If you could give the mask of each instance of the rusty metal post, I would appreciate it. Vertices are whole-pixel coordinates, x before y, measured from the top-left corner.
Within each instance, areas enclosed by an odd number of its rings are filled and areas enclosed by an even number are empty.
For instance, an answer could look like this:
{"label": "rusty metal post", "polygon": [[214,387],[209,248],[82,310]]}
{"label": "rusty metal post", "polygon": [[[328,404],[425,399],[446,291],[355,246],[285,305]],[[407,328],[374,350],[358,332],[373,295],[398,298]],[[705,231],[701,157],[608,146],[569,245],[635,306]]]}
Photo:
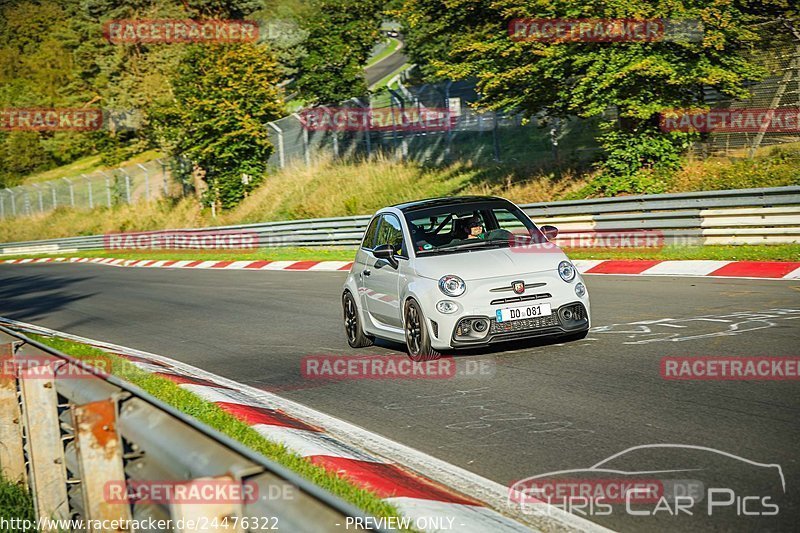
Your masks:
{"label": "rusty metal post", "polygon": [[[130,505],[126,502],[109,497],[109,490],[115,485],[124,491],[125,477],[122,456],[122,445],[116,428],[117,410],[117,402],[114,398],[73,406],[71,409],[81,484],[81,489],[86,517],[90,521],[109,521],[105,523],[127,524],[131,519]],[[126,528],[112,531],[130,531]]]}
{"label": "rusty metal post", "polygon": [[26,482],[26,476],[23,449],[21,411],[17,397],[17,391],[13,357],[13,342],[0,342],[0,476],[12,482]]}
{"label": "rusty metal post", "polygon": [[[67,519],[69,515],[64,454],[61,438],[57,398],[54,386],[54,367],[57,363],[54,359],[48,372],[37,371],[28,375],[28,370],[22,370],[18,378],[22,394],[22,410],[26,433],[26,449],[29,461],[29,474],[35,509],[37,516],[55,519]],[[38,358],[43,356],[31,350],[24,350]],[[41,365],[43,361],[37,360],[37,366]],[[18,361],[24,361],[24,357],[18,357]]]}

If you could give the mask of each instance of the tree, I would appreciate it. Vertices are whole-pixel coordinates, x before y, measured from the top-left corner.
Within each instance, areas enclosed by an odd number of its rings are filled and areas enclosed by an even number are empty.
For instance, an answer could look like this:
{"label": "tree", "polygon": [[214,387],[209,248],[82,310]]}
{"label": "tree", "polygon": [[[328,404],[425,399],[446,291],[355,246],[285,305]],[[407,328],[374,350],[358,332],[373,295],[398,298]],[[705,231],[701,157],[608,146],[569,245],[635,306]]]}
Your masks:
{"label": "tree", "polygon": [[[677,155],[688,146],[689,136],[677,133],[667,134],[658,129],[659,114],[671,110],[703,107],[703,87],[711,87],[734,99],[748,96],[747,83],[760,79],[766,72],[749,55],[764,38],[757,25],[767,20],[795,17],[788,0],[727,2],[620,0],[543,0],[532,2],[521,0],[406,0],[399,12],[410,35],[408,52],[430,77],[477,78],[481,106],[494,109],[518,109],[530,115],[543,111],[553,116],[595,117],[614,109],[619,119],[607,122],[601,141],[609,158],[602,168],[610,174],[627,176],[675,166]],[[702,39],[652,42],[544,42],[511,40],[508,31],[509,21],[520,18],[609,19],[655,19],[694,20],[703,23]],[[421,34],[430,34],[433,38],[426,42]],[[447,32],[457,24],[458,33]]]}
{"label": "tree", "polygon": [[[284,115],[284,107],[278,83],[277,64],[271,53],[265,46],[251,43],[238,44],[196,45],[189,46],[171,86],[175,101],[158,109],[154,114],[154,132],[161,145],[174,156],[186,157],[204,172],[204,178],[209,186],[209,201],[223,208],[231,208],[244,197],[245,187],[252,189],[265,173],[267,161],[273,149],[268,137],[268,123]],[[246,186],[242,183],[242,173],[251,176],[250,184]]]}
{"label": "tree", "polygon": [[353,97],[363,96],[367,91],[363,68],[380,34],[380,27],[383,11],[380,3],[373,0],[313,0],[311,4],[311,15],[303,22],[303,29],[309,33],[305,45],[307,54],[299,66],[300,74],[296,86],[303,98],[310,103],[335,104]]}

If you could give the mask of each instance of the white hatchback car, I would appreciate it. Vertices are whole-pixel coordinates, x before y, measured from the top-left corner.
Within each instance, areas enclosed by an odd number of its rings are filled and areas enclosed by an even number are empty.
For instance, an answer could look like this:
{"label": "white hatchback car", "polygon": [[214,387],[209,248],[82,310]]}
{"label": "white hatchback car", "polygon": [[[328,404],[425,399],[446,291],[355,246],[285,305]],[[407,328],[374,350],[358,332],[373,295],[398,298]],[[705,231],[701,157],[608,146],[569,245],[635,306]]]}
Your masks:
{"label": "white hatchback car", "polygon": [[371,346],[375,337],[405,343],[410,357],[416,361],[438,358],[442,350],[485,346],[492,343],[541,336],[556,336],[571,340],[585,337],[590,326],[589,296],[580,274],[562,251],[550,241],[558,232],[552,225],[538,228],[519,207],[502,198],[467,196],[423,200],[382,208],[370,221],[345,284],[342,298],[345,330],[351,347]]}

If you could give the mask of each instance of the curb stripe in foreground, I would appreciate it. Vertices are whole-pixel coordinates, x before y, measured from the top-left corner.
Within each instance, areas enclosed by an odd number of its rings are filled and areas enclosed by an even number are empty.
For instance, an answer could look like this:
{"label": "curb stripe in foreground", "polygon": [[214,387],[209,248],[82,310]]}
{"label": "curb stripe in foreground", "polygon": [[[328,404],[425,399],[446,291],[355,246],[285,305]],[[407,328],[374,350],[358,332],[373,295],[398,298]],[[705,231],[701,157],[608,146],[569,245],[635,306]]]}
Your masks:
{"label": "curb stripe in foreground", "polygon": [[[469,487],[483,498],[496,486],[507,495],[507,488],[434,458],[390,440],[268,392],[252,388],[166,357],[73,335],[0,317],[0,323],[22,331],[58,337],[93,346],[126,358],[138,367],[176,382],[182,388],[218,405],[249,425],[270,440],[282,443],[290,450],[349,479],[358,486],[376,492],[379,496],[396,505],[403,515],[412,519],[436,517],[453,523],[464,533],[482,533],[486,531],[511,532],[531,531],[530,527],[498,512],[481,501],[414,471],[396,462],[392,462],[350,445],[317,426],[310,420],[336,421],[340,426],[352,428],[347,433],[363,446],[367,442],[395,446],[406,450],[404,457],[408,458],[412,453],[434,467],[438,475],[468,477],[478,484]],[[599,525],[553,507],[546,515],[548,521],[559,529],[565,528],[582,531],[609,531]],[[288,413],[284,406],[310,417],[307,421]],[[500,500],[492,493],[495,502]],[[428,531],[438,531],[438,526]]]}

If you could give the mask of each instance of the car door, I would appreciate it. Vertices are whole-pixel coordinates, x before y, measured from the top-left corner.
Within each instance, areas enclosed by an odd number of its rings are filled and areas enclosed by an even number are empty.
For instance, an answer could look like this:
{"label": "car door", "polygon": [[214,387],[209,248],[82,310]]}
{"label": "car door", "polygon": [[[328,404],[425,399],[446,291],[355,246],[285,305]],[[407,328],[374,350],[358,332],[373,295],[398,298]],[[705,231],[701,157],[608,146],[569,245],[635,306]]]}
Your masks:
{"label": "car door", "polygon": [[374,247],[381,216],[375,216],[371,221],[366,230],[360,247],[356,255],[353,267],[353,273],[358,289],[357,300],[361,309],[367,309],[366,292],[366,288],[364,282],[365,278],[363,274],[364,270],[371,268],[373,257],[371,252]]}
{"label": "car door", "polygon": [[[375,258],[370,251],[366,267],[362,272],[366,309],[374,319],[385,325],[397,328],[403,327],[400,307],[399,282],[399,267],[395,267],[388,260]],[[407,255],[401,223],[396,215],[390,213],[382,214],[377,230],[375,245],[392,244],[398,252],[397,261],[407,261]]]}

